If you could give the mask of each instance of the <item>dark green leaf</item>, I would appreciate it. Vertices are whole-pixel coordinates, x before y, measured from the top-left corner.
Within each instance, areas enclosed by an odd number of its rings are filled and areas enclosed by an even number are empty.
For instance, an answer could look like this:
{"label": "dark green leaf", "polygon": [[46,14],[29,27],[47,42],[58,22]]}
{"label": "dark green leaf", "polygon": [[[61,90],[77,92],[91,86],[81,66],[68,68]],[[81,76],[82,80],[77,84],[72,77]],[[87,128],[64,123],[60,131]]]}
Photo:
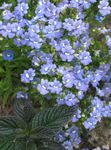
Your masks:
{"label": "dark green leaf", "polygon": [[43,139],[41,138],[45,139],[44,138],[48,139],[49,138],[53,138],[55,134],[56,133],[52,132],[54,131],[46,127],[38,127],[36,128],[31,131],[31,135],[30,138],[35,139]]}
{"label": "dark green leaf", "polygon": [[40,126],[44,126],[49,128],[56,132],[64,126],[70,119],[73,114],[74,116],[75,109],[70,107],[61,106],[59,107],[49,108],[42,111],[35,116],[32,121],[32,128],[35,128]]}
{"label": "dark green leaf", "polygon": [[43,145],[39,146],[38,149],[39,150],[65,150],[65,148],[61,145],[55,142],[50,141],[48,142],[49,141],[45,142],[44,141]]}
{"label": "dark green leaf", "polygon": [[27,123],[29,123],[31,121],[35,114],[35,111],[28,101],[24,100],[18,100],[20,101],[16,101],[14,105],[14,113],[17,118],[26,122]]}

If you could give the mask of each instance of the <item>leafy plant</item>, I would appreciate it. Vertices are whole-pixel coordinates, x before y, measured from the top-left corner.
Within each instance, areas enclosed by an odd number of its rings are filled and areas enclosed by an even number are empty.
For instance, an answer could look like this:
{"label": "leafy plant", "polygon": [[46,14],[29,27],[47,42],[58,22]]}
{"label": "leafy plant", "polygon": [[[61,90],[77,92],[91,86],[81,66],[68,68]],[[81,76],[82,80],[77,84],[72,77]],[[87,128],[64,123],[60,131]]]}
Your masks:
{"label": "leafy plant", "polygon": [[56,107],[44,109],[43,111],[37,113],[28,101],[24,101],[20,100],[21,101],[16,101],[15,105],[14,103],[13,115],[4,117],[0,117],[0,150],[64,150],[64,147],[54,141],[54,137],[56,132],[57,132],[69,121],[71,117],[74,113],[74,108],[69,108],[65,106]]}

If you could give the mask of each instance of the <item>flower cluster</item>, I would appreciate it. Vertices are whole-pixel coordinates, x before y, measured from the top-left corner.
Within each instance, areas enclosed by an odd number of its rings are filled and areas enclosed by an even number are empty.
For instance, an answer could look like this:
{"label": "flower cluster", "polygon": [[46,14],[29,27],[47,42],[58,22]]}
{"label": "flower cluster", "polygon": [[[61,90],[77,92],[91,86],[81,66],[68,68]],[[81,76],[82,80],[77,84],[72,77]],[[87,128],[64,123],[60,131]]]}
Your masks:
{"label": "flower cluster", "polygon": [[[30,87],[29,90],[34,89],[30,92],[33,96],[33,90],[38,95],[43,98],[51,100],[53,97],[53,105],[66,105],[69,107],[74,107],[77,109],[71,121],[72,127],[58,133],[56,139],[58,142],[62,142],[66,150],[71,150],[81,142],[81,139],[79,135],[79,128],[73,125],[80,121],[82,127],[91,130],[96,127],[97,122],[101,121],[102,117],[111,117],[111,101],[108,99],[111,94],[111,65],[110,61],[111,47],[111,30],[107,23],[108,22],[107,18],[111,13],[111,8],[108,0],[75,0],[64,0],[60,2],[53,1],[54,3],[49,0],[45,1],[43,0],[39,0],[35,7],[33,14],[30,11],[30,6],[27,0],[17,0],[16,6],[12,9],[12,4],[3,3],[0,9],[2,18],[0,22],[0,37],[11,40],[11,46],[3,51],[3,57],[4,61],[9,61],[9,64],[16,57],[13,51],[13,47],[17,46],[17,50],[20,49],[20,53],[31,61],[29,68],[23,67],[19,76],[22,86],[24,90],[17,93],[17,99],[21,98],[28,99],[28,95],[25,90],[26,87]],[[96,8],[96,14],[91,9],[94,5]],[[93,16],[88,16],[90,11]],[[95,20],[93,24],[91,19]],[[102,21],[105,20],[106,24]]]}

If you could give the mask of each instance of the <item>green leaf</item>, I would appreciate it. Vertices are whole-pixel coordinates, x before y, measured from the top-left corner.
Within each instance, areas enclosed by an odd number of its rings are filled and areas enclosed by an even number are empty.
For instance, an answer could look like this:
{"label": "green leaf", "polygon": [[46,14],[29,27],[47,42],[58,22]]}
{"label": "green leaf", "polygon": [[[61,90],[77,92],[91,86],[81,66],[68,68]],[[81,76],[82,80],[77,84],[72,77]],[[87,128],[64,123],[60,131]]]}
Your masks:
{"label": "green leaf", "polygon": [[26,150],[38,150],[36,144],[34,143],[28,143]]}
{"label": "green leaf", "polygon": [[28,101],[24,100],[20,100],[15,102],[13,110],[16,117],[21,120],[26,121],[24,122],[29,123],[31,121],[35,114],[35,111]]}
{"label": "green leaf", "polygon": [[46,142],[44,141],[43,145],[39,146],[38,149],[39,150],[65,150],[65,148],[61,145],[55,142],[49,141]]}
{"label": "green leaf", "polygon": [[43,126],[47,127],[51,129],[55,132],[56,132],[64,126],[70,119],[73,114],[74,116],[75,109],[70,107],[70,108],[66,106],[58,106],[60,107],[49,108],[42,111],[36,115],[35,116],[32,121],[32,128],[37,128],[35,127]]}
{"label": "green leaf", "polygon": [[17,127],[17,122],[15,121],[17,121],[15,117],[14,116],[10,116],[8,117],[1,117],[0,120],[0,134],[5,135],[11,135],[9,134],[14,133],[18,126]]}
{"label": "green leaf", "polygon": [[31,134],[30,138],[33,139],[42,139],[47,138],[45,139],[52,138],[53,138],[55,134],[56,133],[52,132],[54,131],[46,127],[38,127],[34,129],[31,131]]}
{"label": "green leaf", "polygon": [[0,138],[0,150],[14,150],[14,141],[13,143],[14,137],[12,136],[7,136]]}

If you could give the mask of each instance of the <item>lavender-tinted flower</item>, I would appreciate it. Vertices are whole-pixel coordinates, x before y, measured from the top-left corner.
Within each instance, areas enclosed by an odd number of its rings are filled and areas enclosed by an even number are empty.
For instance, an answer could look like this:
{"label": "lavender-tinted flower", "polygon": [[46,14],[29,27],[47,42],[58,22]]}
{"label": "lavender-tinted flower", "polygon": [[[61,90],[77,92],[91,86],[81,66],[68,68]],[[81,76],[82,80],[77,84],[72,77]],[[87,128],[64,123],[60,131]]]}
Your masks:
{"label": "lavender-tinted flower", "polygon": [[55,20],[54,22],[49,22],[49,25],[44,27],[43,30],[44,35],[45,33],[45,37],[50,39],[55,38],[60,38],[63,34],[63,30],[61,29],[62,25],[62,23]]}
{"label": "lavender-tinted flower", "polygon": [[106,82],[110,82],[111,80],[111,72],[109,70],[106,75],[101,79]]}
{"label": "lavender-tinted flower", "polygon": [[57,68],[57,73],[63,75],[66,73],[64,66],[61,66]]}
{"label": "lavender-tinted flower", "polygon": [[78,101],[75,95],[71,93],[68,93],[64,98],[65,104],[68,106],[72,106],[76,105]]}
{"label": "lavender-tinted flower", "polygon": [[34,56],[32,60],[32,65],[35,66],[39,66],[40,60],[37,56]]}
{"label": "lavender-tinted flower", "polygon": [[63,24],[63,28],[67,30],[68,31],[73,31],[74,27],[74,20],[69,18],[66,18],[64,23]]}
{"label": "lavender-tinted flower", "polygon": [[89,118],[85,121],[84,122],[83,124],[85,128],[90,130],[94,129],[98,121],[96,118],[92,117],[91,119],[91,117]]}
{"label": "lavender-tinted flower", "polygon": [[79,130],[76,126],[72,126],[72,127],[68,129],[68,133],[71,141],[76,145],[80,144],[81,140],[81,138],[79,136]]}
{"label": "lavender-tinted flower", "polygon": [[63,75],[62,80],[62,81],[65,87],[69,88],[73,87],[74,80],[75,78],[74,79],[74,74],[71,72],[67,72]]}
{"label": "lavender-tinted flower", "polygon": [[85,50],[87,50],[89,47],[91,42],[91,38],[89,38],[89,36],[87,34],[83,36],[84,37],[80,39],[81,44],[81,48]]}
{"label": "lavender-tinted flower", "polygon": [[44,5],[40,5],[42,6],[38,6],[35,11],[35,12],[37,19],[45,21],[46,20],[44,16],[45,10]]}
{"label": "lavender-tinted flower", "polygon": [[65,139],[65,132],[61,130],[62,131],[57,132],[56,137],[55,135],[55,140],[58,142],[63,142]]}
{"label": "lavender-tinted flower", "polygon": [[1,30],[0,33],[3,37],[7,37],[12,38],[15,36],[15,33],[12,32],[12,26],[9,22],[7,25],[3,25]]}
{"label": "lavender-tinted flower", "polygon": [[81,67],[80,65],[76,65],[73,70],[74,76],[74,78],[75,76],[77,80],[78,79],[82,80],[83,79],[84,71]]}
{"label": "lavender-tinted flower", "polygon": [[22,40],[23,44],[24,45],[25,45],[29,46],[34,49],[35,47],[35,49],[39,49],[41,46],[43,41],[42,40],[38,34],[32,34],[34,35],[30,34],[30,32],[27,32],[23,35],[22,36],[23,42]]}
{"label": "lavender-tinted flower", "polygon": [[109,104],[104,107],[102,115],[104,117],[109,117],[110,119],[111,115],[111,102],[109,102]]}
{"label": "lavender-tinted flower", "polygon": [[75,51],[70,47],[72,46],[67,46],[64,48],[62,48],[60,53],[59,54],[62,60],[62,61],[66,61],[70,62],[74,59],[74,55],[73,55]]}
{"label": "lavender-tinted flower", "polygon": [[13,18],[14,18],[13,12],[12,14],[10,10],[4,10],[2,14],[3,15],[3,19],[8,21],[9,20]]}
{"label": "lavender-tinted flower", "polygon": [[85,80],[74,80],[74,81],[73,85],[74,84],[76,88],[77,89],[81,91],[85,91],[84,92],[88,90],[88,85]]}
{"label": "lavender-tinted flower", "polygon": [[88,28],[89,28],[88,24],[86,24],[81,20],[75,20],[74,23],[73,31],[69,32],[68,36],[69,35],[70,36],[74,36],[78,37],[83,34],[88,32]]}
{"label": "lavender-tinted flower", "polygon": [[91,63],[92,62],[91,57],[89,52],[85,51],[79,53],[77,58],[81,61],[82,64],[87,65]]}
{"label": "lavender-tinted flower", "polygon": [[49,93],[49,88],[50,86],[48,80],[46,80],[42,79],[40,84],[38,84],[37,88],[39,92],[43,95],[47,95],[45,94]]}
{"label": "lavender-tinted flower", "polygon": [[30,25],[28,29],[28,31],[30,34],[30,36],[37,35],[34,33],[39,33],[40,31],[39,25],[35,24],[37,25]]}
{"label": "lavender-tinted flower", "polygon": [[21,19],[25,14],[27,14],[29,6],[28,8],[28,4],[23,2],[24,3],[17,3],[19,4],[15,7],[14,12],[14,14],[17,19]]}
{"label": "lavender-tinted flower", "polygon": [[52,72],[53,74],[55,72],[56,66],[56,65],[51,63],[47,63],[47,64],[42,65],[40,70],[41,74],[48,74]]}
{"label": "lavender-tinted flower", "polygon": [[22,29],[21,25],[20,25],[17,23],[13,23],[12,25],[11,23],[12,32],[16,34],[16,36],[21,36],[23,34],[24,30],[25,29]]}
{"label": "lavender-tinted flower", "polygon": [[111,83],[105,83],[102,89],[103,92],[105,97],[109,97],[111,94]]}
{"label": "lavender-tinted flower", "polygon": [[20,91],[18,92],[17,93],[16,98],[19,99],[28,99],[28,94],[26,92]]}
{"label": "lavender-tinted flower", "polygon": [[60,97],[59,96],[56,100],[58,105],[64,105],[65,103],[64,99],[63,99]]}
{"label": "lavender-tinted flower", "polygon": [[13,41],[15,45],[19,47],[23,45],[22,40],[23,39],[18,38],[14,38]]}
{"label": "lavender-tinted flower", "polygon": [[81,117],[81,110],[77,109],[76,114],[73,116],[71,121],[73,122],[77,122]]}
{"label": "lavender-tinted flower", "polygon": [[12,7],[12,4],[10,4],[3,2],[2,7],[1,5],[0,9],[4,9],[2,10],[7,9],[8,9]]}
{"label": "lavender-tinted flower", "polygon": [[35,75],[35,69],[34,71],[31,67],[30,69],[26,70],[25,69],[23,74],[21,74],[21,81],[24,83],[31,83],[29,82],[33,81],[33,79]]}
{"label": "lavender-tinted flower", "polygon": [[56,51],[61,51],[61,50],[66,48],[68,46],[72,47],[71,46],[69,40],[65,39],[66,40],[62,40],[58,43],[57,44],[55,40],[54,43]]}
{"label": "lavender-tinted flower", "polygon": [[86,80],[88,84],[90,82],[93,81],[94,78],[93,75],[92,71],[87,71],[85,79],[85,82]]}
{"label": "lavender-tinted flower", "polygon": [[91,129],[95,128],[96,125],[98,121],[101,121],[102,115],[104,110],[104,106],[103,101],[101,101],[98,97],[94,97],[94,98],[91,102],[92,112],[90,113],[90,117],[82,124],[84,125],[86,129],[93,130]]}
{"label": "lavender-tinted flower", "polygon": [[55,79],[53,82],[50,82],[50,88],[49,88],[51,93],[60,94],[62,90],[62,84],[60,83],[61,82]]}
{"label": "lavender-tinted flower", "polygon": [[107,40],[106,43],[109,48],[111,48],[111,39],[108,35],[106,39]]}
{"label": "lavender-tinted flower", "polygon": [[110,14],[111,10],[111,6],[110,8],[108,0],[101,0],[98,6],[100,14],[103,16],[107,16],[106,15]]}
{"label": "lavender-tinted flower", "polygon": [[22,2],[26,3],[28,1],[26,0],[17,0],[18,3],[22,3]]}
{"label": "lavender-tinted flower", "polygon": [[63,143],[63,147],[64,146],[66,150],[73,150],[73,147],[70,141],[66,141]]}
{"label": "lavender-tinted flower", "polygon": [[51,63],[52,63],[53,59],[52,58],[52,54],[49,53],[49,54],[44,53],[40,55],[40,58],[42,62]]}
{"label": "lavender-tinted flower", "polygon": [[48,0],[48,3],[47,1],[45,7],[45,11],[44,15],[49,18],[54,18],[54,19],[58,17],[59,13],[59,9],[52,3],[51,4]]}
{"label": "lavender-tinted flower", "polygon": [[94,74],[92,82],[91,82],[94,87],[98,87],[96,86],[98,85],[100,80],[102,80],[102,79],[108,71],[109,69],[109,65],[107,64],[104,64],[100,65],[99,69],[96,70]]}
{"label": "lavender-tinted flower", "polygon": [[84,95],[83,91],[78,91],[77,97],[79,98],[77,99],[83,100],[81,99],[85,96]]}
{"label": "lavender-tinted flower", "polygon": [[101,97],[105,95],[104,91],[100,89],[97,87],[96,88],[97,95]]}

